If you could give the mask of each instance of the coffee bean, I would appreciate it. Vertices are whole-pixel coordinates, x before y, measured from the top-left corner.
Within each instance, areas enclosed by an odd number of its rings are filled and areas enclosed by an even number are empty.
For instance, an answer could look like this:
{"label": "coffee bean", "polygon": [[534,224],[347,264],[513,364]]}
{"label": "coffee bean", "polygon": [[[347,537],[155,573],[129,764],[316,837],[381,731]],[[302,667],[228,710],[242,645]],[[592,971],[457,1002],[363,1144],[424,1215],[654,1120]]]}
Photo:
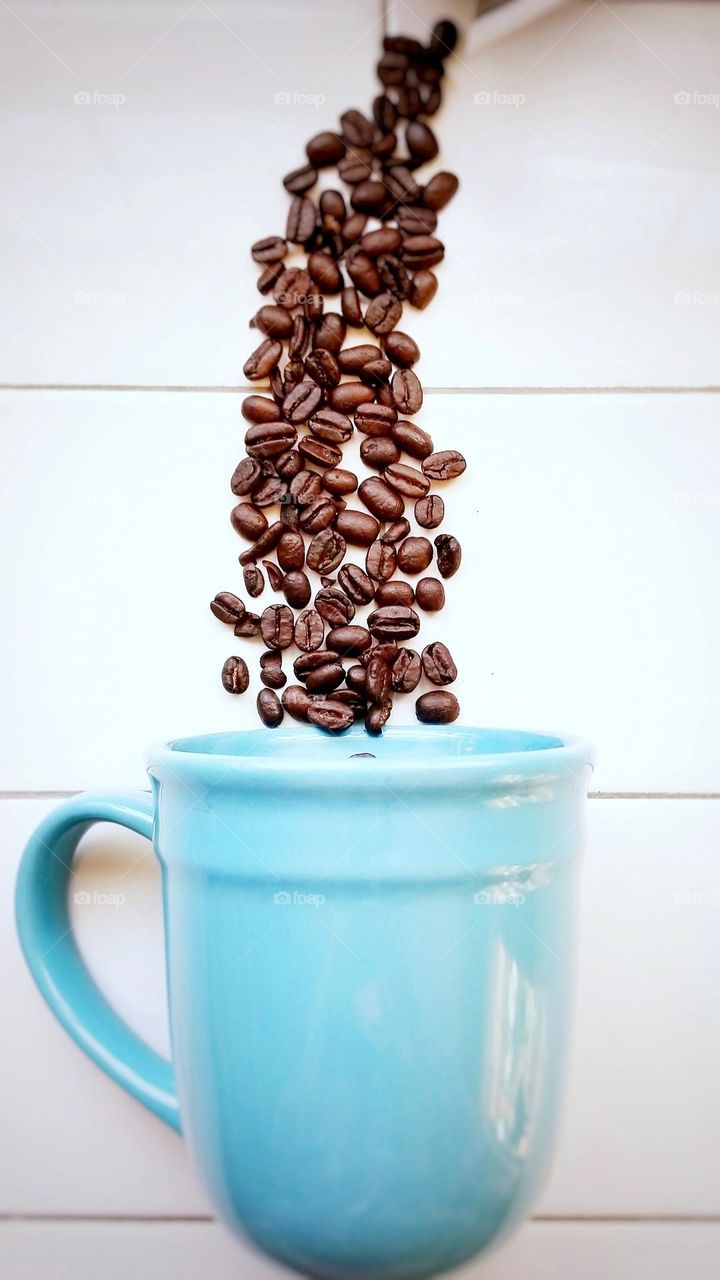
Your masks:
{"label": "coffee bean", "polygon": [[245,458],[238,464],[231,478],[231,490],[237,496],[247,496],[262,477],[262,470],[259,460],[249,458]]}
{"label": "coffee bean", "polygon": [[387,133],[393,130],[397,121],[397,111],[395,105],[389,97],[384,94],[380,94],[373,100],[373,115],[375,122],[382,133]]}
{"label": "coffee bean", "polygon": [[279,261],[270,264],[264,268],[257,281],[257,287],[259,292],[264,296],[274,290],[278,280],[285,270],[283,262]]}
{"label": "coffee bean", "polygon": [[338,581],[343,590],[355,604],[366,604],[373,600],[375,593],[375,585],[367,574],[360,567],[353,564],[347,564],[341,568],[338,577]]}
{"label": "coffee bean", "polygon": [[372,646],[360,656],[359,661],[366,669],[371,659],[376,656],[390,667],[395,660],[399,650],[396,642],[393,640],[378,643],[374,641]]}
{"label": "coffee bean", "polygon": [[397,256],[393,254],[387,254],[378,258],[378,268],[384,291],[389,292],[398,299],[404,299],[409,292],[411,280],[408,270]]}
{"label": "coffee bean", "polygon": [[368,297],[372,298],[381,291],[382,285],[378,269],[373,258],[360,251],[354,251],[346,260],[347,271],[357,289]]}
{"label": "coffee bean", "polygon": [[406,538],[410,532],[410,525],[408,520],[403,516],[388,525],[380,536],[382,541],[389,543],[396,543],[400,542]]}
{"label": "coffee bean", "polygon": [[267,607],[261,616],[261,633],[267,648],[272,649],[284,649],[292,645],[294,630],[294,617],[291,609],[284,605],[272,605]]}
{"label": "coffee bean", "polygon": [[343,289],[341,296],[341,307],[343,317],[347,324],[353,327],[362,327],[364,323],[359,296],[357,289],[354,286]]}
{"label": "coffee bean", "polygon": [[303,194],[314,186],[318,177],[317,171],[312,165],[306,165],[287,174],[283,180],[283,184],[288,191],[292,194]]}
{"label": "coffee bean", "polygon": [[245,607],[241,600],[231,592],[219,592],[210,603],[210,608],[215,617],[224,623],[234,626],[245,613]]}
{"label": "coffee bean", "polygon": [[344,112],[340,118],[342,137],[347,145],[353,147],[365,147],[370,145],[373,139],[374,133],[373,123],[360,111],[355,109],[351,109]]}
{"label": "coffee bean", "polygon": [[304,458],[322,468],[336,468],[342,459],[342,451],[336,446],[321,441],[312,436],[306,436],[299,443],[298,447]]}
{"label": "coffee bean", "polygon": [[283,532],[277,546],[277,557],[280,567],[287,572],[299,570],[303,568],[305,557],[304,541],[302,535],[298,532],[288,529]]}
{"label": "coffee bean", "polygon": [[341,192],[335,189],[327,189],[320,194],[319,207],[323,226],[328,230],[334,233],[339,231],[346,218],[346,205],[345,200]]}
{"label": "coffee bean", "polygon": [[352,709],[341,702],[328,699],[309,703],[306,714],[306,719],[315,726],[330,732],[341,732],[347,729],[352,725],[354,718]]}
{"label": "coffee bean", "polygon": [[259,345],[246,361],[243,367],[244,374],[250,381],[265,379],[273,369],[277,366],[281,358],[283,349],[281,342],[267,338]]}
{"label": "coffee bean", "polygon": [[330,586],[318,592],[315,599],[315,608],[324,621],[331,627],[345,625],[351,622],[355,614],[355,606],[346,594],[338,586]]}
{"label": "coffee bean", "polygon": [[373,579],[380,582],[387,582],[394,574],[396,567],[396,554],[393,545],[376,540],[369,546],[366,556],[366,569],[369,576]]}
{"label": "coffee bean", "polygon": [[305,371],[318,385],[322,390],[328,390],[338,385],[340,381],[340,370],[335,356],[329,351],[322,349],[316,349],[305,358]]}
{"label": "coffee bean", "polygon": [[348,657],[357,656],[370,647],[372,640],[370,633],[365,627],[354,625],[344,625],[330,630],[326,638],[327,648]]}
{"label": "coffee bean", "polygon": [[402,84],[405,78],[409,64],[408,57],[403,53],[385,52],[377,65],[377,74],[382,83],[387,86],[396,86]]}
{"label": "coffee bean", "polygon": [[423,105],[418,86],[405,84],[398,89],[398,96],[397,103],[399,116],[403,118],[414,117],[418,115],[421,110]]}
{"label": "coffee bean", "polygon": [[288,483],[303,470],[303,462],[302,457],[297,449],[290,449],[273,460],[277,474]]}
{"label": "coffee bean", "polygon": [[374,637],[381,641],[410,639],[416,635],[420,626],[420,620],[414,609],[408,606],[383,606],[369,615],[367,622],[368,627]]}
{"label": "coffee bean", "polygon": [[371,436],[385,435],[389,433],[397,418],[396,408],[376,403],[369,403],[359,407],[355,414],[355,425],[360,433]]}
{"label": "coffee bean", "polygon": [[405,693],[411,692],[418,686],[422,673],[422,662],[419,654],[411,648],[401,648],[391,668],[391,686],[394,691]]}
{"label": "coffee bean", "polygon": [[303,687],[299,685],[292,685],[284,689],[282,696],[282,708],[295,719],[302,721],[306,720],[308,708],[312,705],[312,700]]}
{"label": "coffee bean", "polygon": [[[396,216],[398,226],[404,236],[432,235],[437,228],[437,215],[433,210],[417,206],[403,205],[397,209]],[[435,278],[435,289],[438,282]]]}
{"label": "coffee bean", "polygon": [[341,563],[345,555],[346,545],[344,537],[335,530],[331,529],[326,529],[315,535],[310,544],[307,552],[306,561],[309,568],[320,574],[332,573]]}
{"label": "coffee bean", "polygon": [[305,299],[310,291],[311,284],[309,274],[306,270],[296,267],[291,267],[285,269],[278,278],[273,291],[273,296],[276,303],[290,309],[303,306]]}
{"label": "coffee bean", "polygon": [[324,487],[335,496],[344,496],[355,492],[358,486],[358,477],[350,471],[338,468],[334,468],[326,471],[323,477]]}
{"label": "coffee bean", "polygon": [[318,169],[338,164],[345,154],[345,144],[337,134],[327,131],[316,134],[306,145],[306,154],[311,165]]}
{"label": "coffee bean", "polygon": [[317,649],[309,652],[302,653],[293,661],[293,670],[298,679],[305,681],[309,674],[332,662],[337,662],[337,653],[326,649]]}
{"label": "coffee bean", "polygon": [[429,162],[437,156],[439,149],[436,137],[427,124],[417,120],[413,120],[406,126],[405,139],[408,150],[411,156],[417,163],[422,164]]}
{"label": "coffee bean", "polygon": [[375,598],[377,605],[381,607],[393,605],[411,606],[415,600],[415,592],[411,584],[399,579],[394,579],[389,581],[381,582],[376,589]]}
{"label": "coffee bean", "polygon": [[[343,182],[350,186],[354,186],[370,178],[372,174],[372,154],[363,148],[356,151],[349,152],[338,165],[338,175]],[[362,228],[358,231],[349,231],[347,225],[354,216],[361,217],[367,220],[367,215],[353,214],[344,222],[341,234],[346,244],[353,244],[362,232]]]}
{"label": "coffee bean", "polygon": [[248,395],[242,402],[241,411],[244,418],[251,423],[259,424],[277,421],[281,418],[280,408],[273,400],[267,397],[258,395]]}
{"label": "coffee bean", "polygon": [[273,562],[266,559],[263,564],[267,572],[272,591],[278,592],[282,590],[284,575],[277,565]]}
{"label": "coffee bean", "polygon": [[430,86],[422,86],[421,91],[422,109],[421,113],[432,116],[438,112],[442,104],[442,93],[439,85],[434,85]]}
{"label": "coffee bean", "polygon": [[425,309],[433,298],[437,290],[438,284],[437,278],[431,270],[420,270],[415,272],[409,294],[409,300],[414,307],[421,310]]}
{"label": "coffee bean", "polygon": [[450,19],[442,19],[435,23],[431,32],[430,50],[444,59],[452,53],[456,46],[458,39],[458,29]]}
{"label": "coffee bean", "polygon": [[374,397],[373,388],[358,380],[354,380],[341,383],[329,393],[329,400],[331,407],[343,413],[354,413],[361,405],[371,402]]}
{"label": "coffee bean", "polygon": [[362,441],[360,447],[360,456],[365,465],[372,468],[382,469],[392,463],[397,462],[400,456],[400,450],[390,436],[366,436]]}
{"label": "coffee bean", "polygon": [[292,500],[286,496],[286,499],[282,502],[280,513],[280,520],[284,529],[294,531],[299,531],[299,509]]}
{"label": "coffee bean", "polygon": [[319,321],[322,316],[324,308],[324,302],[323,295],[316,291],[307,293],[304,304],[304,312],[306,319],[311,322]]}
{"label": "coffee bean", "polygon": [[400,246],[402,242],[402,234],[396,229],[388,226],[384,226],[377,230],[364,234],[360,242],[360,249],[372,258],[394,253]]}
{"label": "coffee bean", "polygon": [[[389,160],[394,155],[397,144],[397,137],[395,131],[391,131],[387,133],[379,136],[373,144],[372,152],[375,157],[383,161]],[[391,215],[393,211],[393,206],[389,203],[377,216],[385,218]]]}
{"label": "coffee bean", "polygon": [[371,477],[361,483],[358,490],[358,495],[365,506],[379,519],[384,521],[396,519],[402,515],[404,510],[404,503],[402,497],[378,477]]}
{"label": "coffee bean", "polygon": [[441,581],[431,577],[424,577],[417,584],[415,594],[417,605],[426,612],[437,612],[443,608],[445,603],[445,591]]}
{"label": "coffee bean", "polygon": [[387,334],[395,328],[402,314],[402,303],[390,293],[385,292],[374,297],[368,306],[365,316],[366,327],[376,334],[382,335]]}
{"label": "coffee bean", "polygon": [[261,620],[258,614],[247,611],[243,615],[236,623],[234,627],[234,635],[237,637],[249,638],[254,637],[260,634],[261,626]]}
{"label": "coffee bean", "polygon": [[444,519],[445,509],[443,499],[438,495],[428,495],[427,497],[421,498],[416,502],[414,511],[416,521],[422,528],[433,529],[439,526]]}
{"label": "coffee bean", "polygon": [[285,367],[283,382],[283,401],[288,397],[290,393],[305,377],[304,363],[302,359],[297,358],[288,361]]}
{"label": "coffee bean", "polygon": [[245,587],[251,597],[255,598],[261,595],[264,589],[265,583],[264,576],[261,569],[256,565],[247,565],[243,571],[243,575]]}
{"label": "coffee bean", "polygon": [[388,466],[384,473],[384,478],[389,485],[404,497],[415,500],[426,495],[430,487],[430,481],[418,470],[405,464],[398,462]]}
{"label": "coffee bean", "polygon": [[366,673],[365,669],[360,663],[349,667],[346,673],[346,682],[348,689],[361,695],[365,692]]}
{"label": "coffee bean", "polygon": [[265,651],[260,658],[260,666],[261,670],[260,677],[263,684],[268,688],[278,690],[286,684],[286,677],[282,669],[282,661],[281,654],[276,651]]}
{"label": "coffee bean", "polygon": [[368,712],[365,718],[365,727],[367,732],[371,735],[376,735],[380,734],[384,725],[389,718],[392,711],[392,701],[388,697],[384,702],[378,705],[373,705]]}
{"label": "coffee bean", "polygon": [[430,435],[414,423],[402,420],[394,425],[391,430],[392,437],[404,452],[419,460],[426,458],[433,452],[434,446]]}
{"label": "coffee bean", "polygon": [[366,668],[365,692],[369,700],[375,704],[382,704],[388,699],[391,689],[391,680],[389,666],[377,656],[371,656]]}
{"label": "coffee bean", "polygon": [[426,475],[436,480],[449,480],[458,476],[464,472],[467,464],[463,455],[456,450],[446,450],[429,455],[422,463],[423,470]]}
{"label": "coffee bean", "polygon": [[230,693],[239,695],[247,690],[249,683],[249,673],[247,665],[242,657],[232,656],[227,659],[223,666],[221,676],[223,687]]}
{"label": "coffee bean", "polygon": [[265,726],[269,728],[278,727],[284,718],[284,711],[277,694],[271,688],[265,688],[258,693],[256,703],[259,716]]}
{"label": "coffee bean", "polygon": [[394,400],[399,413],[410,416],[418,412],[423,402],[423,392],[421,383],[412,369],[399,369],[393,376],[391,385]]}
{"label": "coffee bean", "polygon": [[262,558],[276,547],[283,532],[283,526],[279,520],[268,526],[253,545],[240,555],[239,562],[243,566]]}
{"label": "coffee bean", "polygon": [[360,378],[370,385],[385,384],[392,371],[391,365],[385,356],[380,356],[379,358],[368,362],[364,365],[360,372]]}
{"label": "coffee bean", "polygon": [[245,434],[244,441],[247,452],[250,457],[262,459],[268,459],[278,456],[294,446],[297,440],[297,433],[295,429],[289,422],[280,421],[276,422],[257,424],[250,427]]}
{"label": "coffee bean", "polygon": [[423,203],[425,207],[434,211],[438,211],[444,208],[456,193],[459,185],[457,177],[453,173],[443,171],[435,174],[425,188],[423,195]]}
{"label": "coffee bean", "polygon": [[394,330],[385,336],[383,343],[384,350],[389,358],[394,364],[404,368],[409,367],[416,363],[420,357],[420,349],[410,336],[398,330]]}
{"label": "coffee bean", "polygon": [[312,330],[310,323],[305,315],[297,314],[293,319],[291,335],[288,347],[288,353],[291,361],[298,362],[308,349]]}
{"label": "coffee bean", "polygon": [[447,579],[452,577],[457,571],[460,565],[462,552],[458,541],[453,535],[441,534],[434,539],[436,550],[436,557],[438,570],[442,578]]}
{"label": "coffee bean", "polygon": [[342,316],[334,312],[327,312],[322,317],[317,325],[313,339],[313,348],[326,349],[337,355],[343,344],[346,334],[346,323]]}
{"label": "coffee bean", "polygon": [[402,260],[411,270],[428,269],[441,262],[444,256],[444,246],[437,238],[431,235],[409,236],[404,242],[401,251]]}
{"label": "coffee bean", "polygon": [[306,652],[319,649],[324,637],[324,625],[323,620],[319,612],[312,608],[306,608],[299,615],[295,623],[294,632],[294,640],[296,645],[301,651]]}
{"label": "coffee bean", "polygon": [[255,262],[265,265],[283,260],[287,253],[287,245],[284,239],[278,236],[270,236],[255,242],[251,247],[251,254]]}
{"label": "coffee bean", "polygon": [[257,509],[251,502],[244,502],[235,506],[231,512],[230,518],[232,525],[236,532],[250,540],[255,540],[263,533],[268,526],[268,521],[262,511]]}
{"label": "coffee bean", "polygon": [[341,372],[348,374],[360,375],[364,366],[380,358],[382,354],[380,347],[369,343],[364,343],[344,348],[338,355],[338,362]]}
{"label": "coffee bean", "polygon": [[289,606],[298,609],[303,609],[308,605],[312,594],[311,586],[306,574],[301,570],[294,570],[285,574],[282,584],[282,591]]}
{"label": "coffee bean", "polygon": [[413,204],[421,199],[422,193],[421,189],[409,168],[403,165],[395,165],[387,169],[384,178],[385,185],[394,203]]}
{"label": "coffee bean", "polygon": [[283,402],[283,413],[287,422],[294,424],[305,423],[316,411],[322,402],[322,392],[315,382],[309,381],[303,381],[292,389]]}
{"label": "coffee bean", "polygon": [[427,568],[432,561],[433,553],[432,545],[427,538],[411,536],[405,539],[400,545],[397,552],[397,564],[401,572],[408,574],[417,574]]}
{"label": "coffee bean", "polygon": [[278,366],[271,372],[269,380],[271,392],[276,403],[280,406],[286,393],[284,384],[285,380]]}
{"label": "coffee bean", "polygon": [[343,666],[338,662],[333,662],[325,665],[309,673],[306,679],[306,687],[309,693],[327,693],[337,689],[344,679],[345,674]]}
{"label": "coffee bean", "polygon": [[418,720],[427,724],[445,724],[454,722],[458,717],[460,708],[457,699],[454,694],[446,690],[436,690],[421,695],[416,702],[416,715]]}
{"label": "coffee bean", "polygon": [[334,502],[328,496],[320,496],[301,510],[299,520],[301,529],[305,532],[313,534],[317,533],[333,524],[338,513]]}
{"label": "coffee bean", "polygon": [[[318,411],[308,422],[309,429],[318,439],[331,444],[339,444],[347,442],[353,434],[353,424],[347,416],[332,409],[325,408]],[[322,352],[317,354],[333,359],[329,352]]]}
{"label": "coffee bean", "polygon": [[321,476],[314,472],[303,470],[294,477],[290,484],[290,495],[299,506],[306,506],[313,502],[321,494],[323,485]]}
{"label": "coffee bean", "polygon": [[271,338],[277,340],[281,340],[290,336],[293,325],[293,319],[290,313],[283,307],[272,305],[265,305],[258,310],[253,318],[252,325]]}
{"label": "coffee bean", "polygon": [[353,209],[359,212],[377,215],[381,212],[388,202],[388,192],[385,184],[372,176],[356,184],[352,190],[350,199]]}
{"label": "coffee bean", "polygon": [[355,545],[369,545],[377,538],[380,526],[377,520],[373,516],[357,510],[347,509],[336,516],[335,527],[348,543]]}
{"label": "coffee bean", "polygon": [[342,272],[329,254],[323,251],[316,251],[310,254],[308,261],[308,268],[311,278],[319,287],[323,293],[332,294],[340,292],[343,287],[343,281]]}

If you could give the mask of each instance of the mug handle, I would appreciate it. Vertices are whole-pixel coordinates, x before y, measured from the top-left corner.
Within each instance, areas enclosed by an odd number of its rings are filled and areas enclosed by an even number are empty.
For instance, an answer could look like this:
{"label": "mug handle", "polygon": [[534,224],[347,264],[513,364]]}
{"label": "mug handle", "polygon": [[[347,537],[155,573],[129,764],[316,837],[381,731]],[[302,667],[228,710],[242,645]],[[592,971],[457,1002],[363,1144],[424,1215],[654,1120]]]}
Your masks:
{"label": "mug handle", "polygon": [[113,1079],[168,1124],[180,1132],[179,1111],[172,1065],[143,1042],[114,1011],[94,982],[77,948],[68,909],[68,892],[77,845],[90,826],[98,822],[113,822],[153,840],[153,801],[149,793],[118,793],[112,794],[88,793],[69,799],[47,816],[32,835],[22,858],[16,889],[16,921],[22,949],[36,984],[50,1008],[79,1046]]}

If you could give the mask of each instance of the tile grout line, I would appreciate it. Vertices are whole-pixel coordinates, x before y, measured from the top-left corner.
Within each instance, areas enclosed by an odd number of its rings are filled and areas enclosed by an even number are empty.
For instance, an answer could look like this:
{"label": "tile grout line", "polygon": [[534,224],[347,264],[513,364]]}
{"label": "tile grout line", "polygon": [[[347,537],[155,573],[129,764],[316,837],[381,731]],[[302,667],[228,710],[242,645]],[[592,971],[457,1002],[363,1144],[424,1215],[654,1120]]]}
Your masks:
{"label": "tile grout line", "polygon": [[[720,800],[720,792],[708,791],[600,791],[588,793],[588,800],[641,800],[645,801],[666,800],[678,800],[711,801]],[[0,790],[0,801],[19,800],[65,799],[80,795],[89,788],[79,789],[30,789]]]}
{"label": "tile grout line", "polygon": [[[424,386],[424,393],[431,395],[631,395],[680,395],[713,394],[720,392],[720,384],[694,385],[614,385],[578,386],[567,385],[539,386]],[[267,394],[270,388],[256,384],[221,385],[151,384],[122,384],[0,383],[0,392],[70,392],[139,393],[225,394],[234,395]]]}

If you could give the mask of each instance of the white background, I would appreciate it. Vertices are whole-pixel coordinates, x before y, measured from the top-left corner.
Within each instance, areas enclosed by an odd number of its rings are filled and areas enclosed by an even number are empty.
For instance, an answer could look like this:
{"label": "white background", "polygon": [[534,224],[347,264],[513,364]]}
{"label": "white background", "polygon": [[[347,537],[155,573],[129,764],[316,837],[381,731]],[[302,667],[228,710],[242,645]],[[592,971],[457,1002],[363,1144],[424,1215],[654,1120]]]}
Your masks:
{"label": "white background", "polygon": [[[467,554],[464,572],[450,583],[443,627],[461,671],[459,692],[468,721],[569,729],[593,738],[598,747],[584,879],[575,1050],[560,1151],[537,1216],[510,1245],[469,1272],[493,1280],[626,1280],[716,1276],[720,1262],[720,999],[720,773],[719,434],[720,6],[712,3],[571,1],[504,42],[453,58],[438,126],[444,164],[461,174],[462,191],[440,220],[448,252],[432,308],[404,319],[424,352],[419,370],[429,390],[420,420],[441,447],[462,448],[470,467],[446,499]],[[242,451],[242,364],[252,344],[246,321],[258,303],[248,243],[283,228],[287,200],[279,177],[302,161],[304,140],[350,105],[368,106],[384,17],[378,1],[270,0],[266,3],[48,3],[0,4],[2,129],[0,267],[10,302],[0,319],[1,525],[4,600],[0,772],[3,1050],[0,1059],[0,1270],[7,1280],[113,1277],[280,1275],[215,1226],[178,1139],[106,1080],[56,1025],[32,987],[14,940],[11,893],[22,844],[58,794],[88,787],[143,786],[145,746],[157,738],[254,722],[253,698],[228,700],[217,682],[228,639],[206,609],[211,594],[239,583],[227,480]],[[81,943],[105,991],[149,1041],[167,1049],[159,892],[155,865],[141,840],[99,827],[83,847],[79,884],[125,897],[122,906],[77,909]],[[429,0],[388,0],[388,29],[421,33],[443,10]]]}

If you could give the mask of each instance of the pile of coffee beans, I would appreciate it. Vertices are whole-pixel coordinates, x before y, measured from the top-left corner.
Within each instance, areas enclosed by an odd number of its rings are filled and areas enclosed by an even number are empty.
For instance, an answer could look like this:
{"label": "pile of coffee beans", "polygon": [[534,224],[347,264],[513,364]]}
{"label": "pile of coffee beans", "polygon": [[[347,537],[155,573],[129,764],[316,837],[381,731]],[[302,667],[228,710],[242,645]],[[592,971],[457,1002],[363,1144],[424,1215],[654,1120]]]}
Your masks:
{"label": "pile of coffee beans", "polygon": [[[423,676],[433,687],[416,698],[416,718],[428,724],[450,723],[460,714],[457,699],[448,688],[458,674],[448,647],[438,640],[418,652],[409,645],[420,629],[420,612],[437,613],[445,604],[444,584],[460,568],[461,546],[453,534],[437,532],[445,518],[444,498],[433,488],[462,474],[467,464],[457,449],[437,449],[429,433],[411,420],[423,406],[423,388],[414,368],[421,357],[417,343],[401,327],[404,304],[424,310],[438,290],[435,269],[446,252],[437,232],[438,215],[458,189],[458,178],[443,170],[422,181],[417,172],[438,156],[438,142],[426,120],[440,108],[445,64],[458,39],[454,24],[445,20],[434,26],[428,46],[408,37],[386,37],[377,70],[382,87],[369,116],[354,108],[341,114],[338,131],[321,131],[306,144],[306,162],[283,179],[291,200],[284,235],[269,235],[251,245],[264,301],[250,322],[260,340],[243,367],[246,380],[265,384],[266,392],[244,398],[245,454],[231,477],[233,529],[249,544],[239,555],[246,595],[255,601],[268,587],[285,600],[255,611],[232,592],[220,592],[211,603],[212,613],[238,636],[261,642],[258,713],[265,726],[277,727],[286,714],[337,733],[362,717],[369,733],[379,733],[391,714],[394,695],[415,691]],[[249,667],[241,656],[230,656],[222,668],[222,684],[229,693],[242,694],[249,688]],[[343,446],[358,432],[361,460],[369,473],[362,479],[343,464]],[[293,647],[296,651],[289,685],[282,658]],[[342,189],[324,183],[330,170],[336,170]],[[421,532],[414,532],[405,510],[408,503]]]}

